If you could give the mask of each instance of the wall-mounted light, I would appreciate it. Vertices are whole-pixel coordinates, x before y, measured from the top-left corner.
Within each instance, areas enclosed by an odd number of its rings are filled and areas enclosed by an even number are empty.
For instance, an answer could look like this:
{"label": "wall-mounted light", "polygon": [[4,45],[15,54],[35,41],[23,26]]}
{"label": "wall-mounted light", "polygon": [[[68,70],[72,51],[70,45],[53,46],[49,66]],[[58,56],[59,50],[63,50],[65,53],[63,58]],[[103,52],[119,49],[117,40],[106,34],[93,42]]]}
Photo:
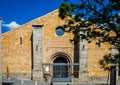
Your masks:
{"label": "wall-mounted light", "polygon": [[46,66],[45,71],[48,72],[49,72],[49,66]]}

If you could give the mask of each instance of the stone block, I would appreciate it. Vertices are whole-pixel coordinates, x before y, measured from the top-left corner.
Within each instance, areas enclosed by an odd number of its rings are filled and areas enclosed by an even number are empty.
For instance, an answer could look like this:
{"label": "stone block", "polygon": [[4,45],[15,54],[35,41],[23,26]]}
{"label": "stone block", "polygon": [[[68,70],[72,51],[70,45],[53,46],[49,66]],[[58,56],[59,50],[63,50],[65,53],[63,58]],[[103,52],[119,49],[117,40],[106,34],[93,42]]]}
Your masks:
{"label": "stone block", "polygon": [[36,80],[43,81],[43,71],[37,70],[33,70],[33,80]]}

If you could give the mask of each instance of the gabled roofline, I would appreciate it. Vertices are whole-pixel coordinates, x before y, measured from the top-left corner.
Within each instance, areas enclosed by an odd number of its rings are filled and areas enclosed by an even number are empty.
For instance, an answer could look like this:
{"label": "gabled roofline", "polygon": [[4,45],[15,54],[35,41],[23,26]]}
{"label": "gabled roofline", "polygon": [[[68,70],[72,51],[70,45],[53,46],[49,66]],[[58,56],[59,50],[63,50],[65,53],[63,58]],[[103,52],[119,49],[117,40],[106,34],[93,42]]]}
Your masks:
{"label": "gabled roofline", "polygon": [[36,20],[44,17],[50,15],[50,14],[56,12],[54,11],[58,11],[58,9],[54,10],[50,12],[46,13],[46,14],[34,19],[20,26],[21,27],[14,28],[11,30],[7,32],[0,34],[3,35],[4,35],[14,30],[19,29],[19,28],[28,24]]}

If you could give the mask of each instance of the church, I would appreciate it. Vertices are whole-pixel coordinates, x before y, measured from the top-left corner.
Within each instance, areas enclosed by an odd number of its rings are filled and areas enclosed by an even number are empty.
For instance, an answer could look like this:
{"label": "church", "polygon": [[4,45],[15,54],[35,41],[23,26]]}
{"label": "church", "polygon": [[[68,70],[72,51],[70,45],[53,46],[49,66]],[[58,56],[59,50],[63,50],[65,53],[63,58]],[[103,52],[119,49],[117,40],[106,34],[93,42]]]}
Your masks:
{"label": "church", "polygon": [[63,81],[78,82],[87,81],[92,78],[97,79],[103,79],[106,81],[108,76],[108,72],[101,68],[99,63],[100,59],[102,59],[104,55],[110,53],[109,47],[110,49],[111,47],[112,46],[108,43],[103,43],[99,46],[95,43],[99,41],[98,40],[94,40],[90,43],[89,44],[87,40],[82,40],[76,45],[70,42],[70,40],[74,37],[73,33],[66,33],[62,26],[64,25],[66,21],[65,20],[61,20],[58,16],[58,9],[47,14],[33,20],[21,26],[3,34],[2,35],[2,67],[3,77],[8,78],[28,79],[42,81]]}

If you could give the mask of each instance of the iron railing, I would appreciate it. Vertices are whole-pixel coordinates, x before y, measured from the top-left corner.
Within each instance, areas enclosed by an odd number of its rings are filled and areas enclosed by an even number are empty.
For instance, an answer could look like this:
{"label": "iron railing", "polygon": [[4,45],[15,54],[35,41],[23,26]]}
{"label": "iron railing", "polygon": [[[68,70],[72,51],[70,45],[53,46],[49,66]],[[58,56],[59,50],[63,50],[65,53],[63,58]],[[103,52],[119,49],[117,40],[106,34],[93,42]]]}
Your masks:
{"label": "iron railing", "polygon": [[46,74],[49,75],[54,78],[64,78],[73,77],[78,78],[79,70],[79,63],[56,63],[52,64],[48,63],[44,63],[43,66],[45,76]]}

